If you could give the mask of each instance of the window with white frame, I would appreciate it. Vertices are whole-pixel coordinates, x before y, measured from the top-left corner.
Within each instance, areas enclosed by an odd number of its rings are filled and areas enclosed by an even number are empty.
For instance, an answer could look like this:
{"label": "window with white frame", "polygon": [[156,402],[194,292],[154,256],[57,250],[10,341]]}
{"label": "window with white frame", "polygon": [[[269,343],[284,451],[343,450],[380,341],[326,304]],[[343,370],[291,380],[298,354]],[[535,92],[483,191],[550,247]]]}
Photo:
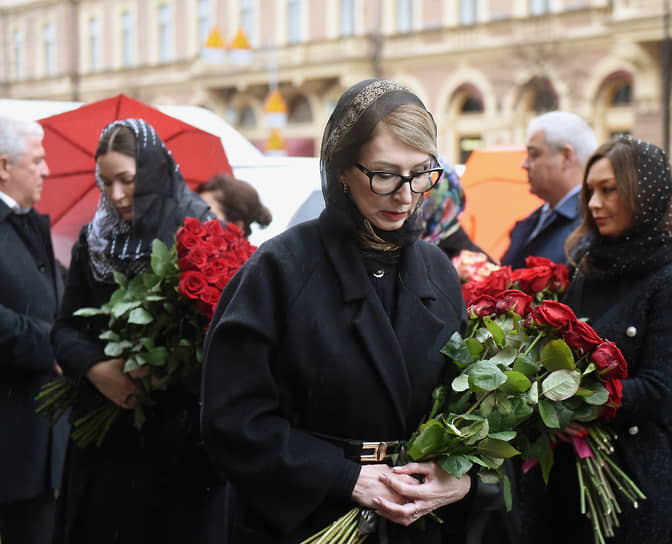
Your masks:
{"label": "window with white frame", "polygon": [[133,15],[129,10],[125,10],[121,16],[122,38],[122,63],[125,68],[133,65],[133,54],[134,50],[133,45],[134,38],[133,25]]}
{"label": "window with white frame", "polygon": [[198,11],[197,15],[198,21],[198,32],[199,48],[204,46],[208,38],[211,26],[210,21],[210,0],[198,0]]}
{"label": "window with white frame", "polygon": [[291,43],[295,43],[301,41],[301,0],[288,0],[288,41]]}
{"label": "window with white frame", "polygon": [[412,0],[397,0],[397,30],[401,33],[406,33],[410,32],[412,28],[413,10]]}
{"label": "window with white frame", "polygon": [[540,15],[550,13],[550,0],[530,0],[530,13],[533,15]]}
{"label": "window with white frame", "polygon": [[167,4],[161,4],[158,9],[159,21],[158,35],[159,55],[159,61],[164,63],[171,61],[171,54],[172,44],[171,40],[172,14],[171,6]]}
{"label": "window with white frame", "polygon": [[88,31],[89,67],[90,71],[97,71],[100,66],[99,56],[100,52],[100,29],[99,20],[96,16],[89,19]]}
{"label": "window with white frame", "polygon": [[49,76],[54,75],[54,43],[55,39],[54,32],[54,26],[50,23],[46,23],[43,28],[43,49],[44,75]]}
{"label": "window with white frame", "polygon": [[459,21],[461,25],[471,25],[476,23],[478,16],[478,0],[460,0],[459,13]]}
{"label": "window with white frame", "polygon": [[354,34],[354,0],[341,0],[340,15],[340,34],[343,36],[350,36]]}
{"label": "window with white frame", "polygon": [[14,63],[14,75],[15,79],[22,79],[24,75],[23,71],[23,67],[24,61],[23,62],[24,52],[24,41],[23,32],[20,30],[15,30],[13,34],[13,51],[14,53],[13,57]]}
{"label": "window with white frame", "polygon": [[250,43],[254,43],[254,17],[255,19],[253,0],[241,0],[240,14],[241,26]]}

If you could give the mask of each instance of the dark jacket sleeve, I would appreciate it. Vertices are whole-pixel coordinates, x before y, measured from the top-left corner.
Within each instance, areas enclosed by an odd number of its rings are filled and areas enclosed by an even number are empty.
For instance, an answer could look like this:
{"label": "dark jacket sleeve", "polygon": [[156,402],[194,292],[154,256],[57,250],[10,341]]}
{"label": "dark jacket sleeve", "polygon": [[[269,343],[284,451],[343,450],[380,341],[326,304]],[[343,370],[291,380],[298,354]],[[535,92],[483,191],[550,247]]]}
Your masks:
{"label": "dark jacket sleeve", "polygon": [[215,468],[221,477],[232,482],[245,502],[259,516],[260,522],[270,526],[279,533],[289,533],[327,499],[349,500],[359,474],[359,465],[344,458],[343,450],[294,426],[280,408],[283,392],[276,380],[273,356],[292,295],[286,291],[288,283],[280,278],[285,274],[292,274],[272,259],[263,259],[256,253],[227,286],[221,299],[205,347],[202,389],[203,395],[202,434]]}
{"label": "dark jacket sleeve", "polygon": [[55,359],[49,340],[50,323],[25,314],[20,314],[5,306],[0,305],[0,350],[4,355],[0,360],[10,369],[30,373],[41,373],[48,372],[54,365]]}
{"label": "dark jacket sleeve", "polygon": [[[74,317],[73,313],[80,308],[99,305],[92,298],[90,292],[91,288],[88,279],[88,250],[81,236],[79,241],[73,246],[71,264],[64,294],[57,319],[52,330],[52,341],[56,355],[56,359],[66,375],[74,380],[80,380],[92,365],[99,361],[109,359],[104,352],[104,343],[97,338],[101,319]],[[102,317],[103,326],[106,318]]]}

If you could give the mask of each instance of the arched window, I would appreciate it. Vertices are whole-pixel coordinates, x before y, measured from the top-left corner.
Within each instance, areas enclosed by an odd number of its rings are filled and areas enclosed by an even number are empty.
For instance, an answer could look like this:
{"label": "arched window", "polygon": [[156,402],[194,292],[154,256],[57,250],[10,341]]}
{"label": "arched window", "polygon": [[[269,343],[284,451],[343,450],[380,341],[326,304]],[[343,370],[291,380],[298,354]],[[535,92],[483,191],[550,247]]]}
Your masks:
{"label": "arched window", "polygon": [[599,139],[605,140],[610,137],[625,134],[630,134],[634,125],[635,115],[633,109],[633,77],[628,71],[616,71],[609,75],[604,81],[599,90],[596,102],[595,114],[596,134]]}
{"label": "arched window", "polygon": [[482,113],[484,109],[481,99],[477,96],[473,94],[469,94],[463,102],[460,110],[462,114],[475,113]]}
{"label": "arched window", "polygon": [[526,85],[524,102],[525,110],[540,114],[558,109],[558,100],[557,95],[550,81],[544,77],[535,77]]}
{"label": "arched window", "polygon": [[611,105],[616,107],[621,106],[630,106],[632,97],[631,96],[631,85],[629,81],[625,81],[614,86],[613,94],[611,98]]}
{"label": "arched window", "polygon": [[307,123],[312,122],[313,118],[311,106],[306,97],[302,95],[298,95],[290,101],[288,108],[288,124],[294,124]]}
{"label": "arched window", "polygon": [[255,127],[257,123],[256,114],[251,106],[247,105],[242,110],[239,116],[238,123],[239,127],[244,128],[250,128]]}

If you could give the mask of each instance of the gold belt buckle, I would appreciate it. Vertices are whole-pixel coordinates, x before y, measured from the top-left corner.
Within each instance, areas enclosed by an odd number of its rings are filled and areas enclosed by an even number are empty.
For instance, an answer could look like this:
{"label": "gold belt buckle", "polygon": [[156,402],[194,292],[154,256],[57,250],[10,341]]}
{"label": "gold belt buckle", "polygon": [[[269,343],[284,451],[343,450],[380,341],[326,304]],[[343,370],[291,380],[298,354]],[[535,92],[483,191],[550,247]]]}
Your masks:
{"label": "gold belt buckle", "polygon": [[[387,442],[362,442],[362,450],[363,452],[360,456],[361,462],[381,462],[390,457],[387,453],[388,447],[392,447],[398,445],[398,441],[389,441]],[[363,453],[368,451],[370,453]]]}

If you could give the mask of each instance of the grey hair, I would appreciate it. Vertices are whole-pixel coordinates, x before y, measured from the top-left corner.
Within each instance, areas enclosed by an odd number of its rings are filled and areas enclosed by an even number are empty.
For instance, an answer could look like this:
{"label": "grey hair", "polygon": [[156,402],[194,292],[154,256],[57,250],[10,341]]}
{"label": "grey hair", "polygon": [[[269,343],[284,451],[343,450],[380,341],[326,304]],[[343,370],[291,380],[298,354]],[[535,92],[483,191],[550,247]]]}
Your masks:
{"label": "grey hair", "polygon": [[563,111],[551,111],[543,114],[531,120],[528,126],[527,133],[529,135],[542,130],[544,131],[546,144],[556,152],[566,145],[571,146],[575,153],[582,167],[584,167],[590,157],[597,147],[597,140],[591,127],[580,117],[574,113]]}
{"label": "grey hair", "polygon": [[18,162],[27,149],[26,141],[29,136],[33,136],[38,137],[41,141],[44,136],[44,131],[41,125],[37,121],[2,117],[0,120],[0,155],[7,155],[10,162],[14,163]]}

